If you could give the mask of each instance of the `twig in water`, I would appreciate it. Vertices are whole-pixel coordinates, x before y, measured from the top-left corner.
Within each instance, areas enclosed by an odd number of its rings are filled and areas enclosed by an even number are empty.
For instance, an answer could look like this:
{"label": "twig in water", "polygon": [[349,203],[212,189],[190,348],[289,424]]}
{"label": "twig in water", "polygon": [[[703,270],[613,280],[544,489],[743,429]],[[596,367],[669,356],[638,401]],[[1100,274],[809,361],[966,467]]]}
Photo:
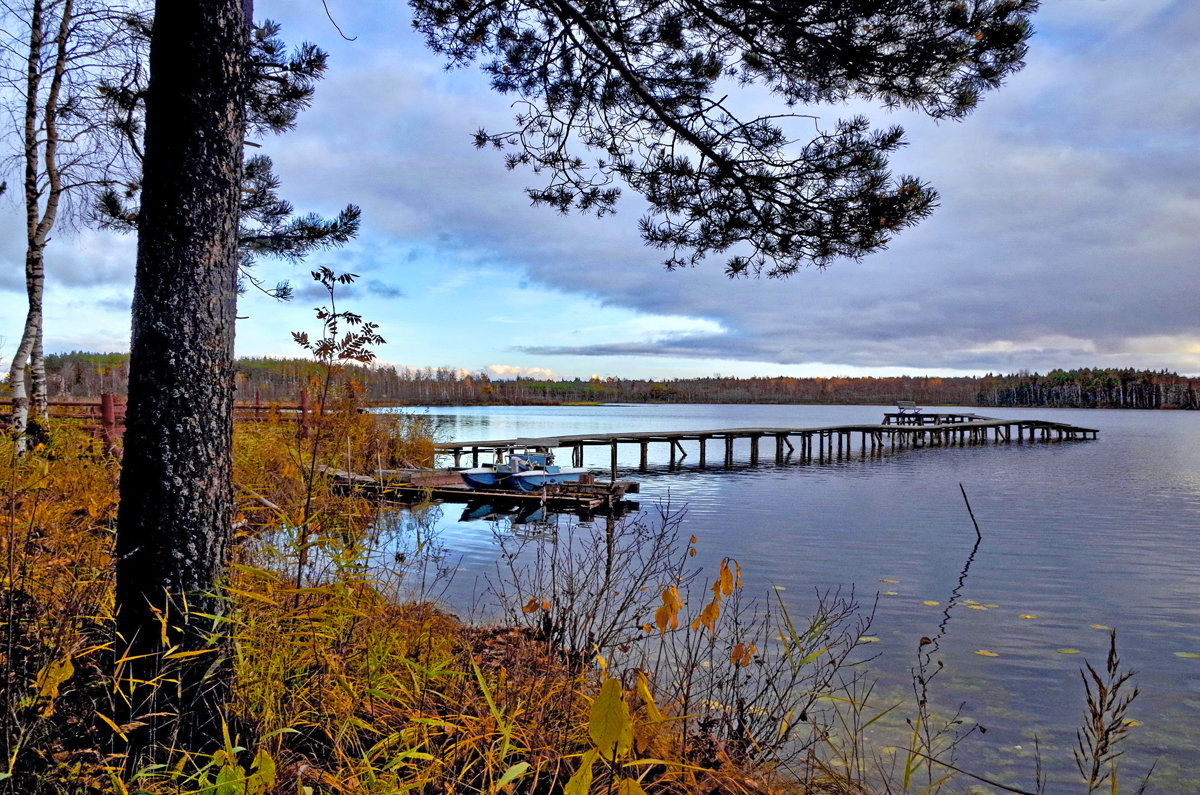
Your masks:
{"label": "twig in water", "polygon": [[981,539],[982,537],[978,524],[975,518],[964,488],[960,482],[960,490],[972,521],[978,538]]}

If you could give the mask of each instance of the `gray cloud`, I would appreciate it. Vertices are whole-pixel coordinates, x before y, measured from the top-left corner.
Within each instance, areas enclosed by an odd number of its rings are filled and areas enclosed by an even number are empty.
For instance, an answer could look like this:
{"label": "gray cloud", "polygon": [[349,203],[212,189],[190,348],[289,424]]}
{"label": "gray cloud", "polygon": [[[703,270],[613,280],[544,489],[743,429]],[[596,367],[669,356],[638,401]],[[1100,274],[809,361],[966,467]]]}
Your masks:
{"label": "gray cloud", "polygon": [[[663,253],[643,247],[635,228],[643,207],[628,190],[612,219],[560,215],[530,206],[522,188],[536,184],[535,174],[506,171],[497,152],[473,150],[469,134],[479,126],[500,130],[511,122],[510,100],[487,92],[484,78],[473,72],[442,72],[437,57],[423,50],[400,13],[390,30],[367,4],[339,9],[339,19],[360,40],[349,44],[332,37],[322,11],[262,0],[259,14],[278,13],[289,39],[314,38],[333,52],[331,74],[293,134],[263,142],[283,177],[283,191],[301,210],[332,214],[351,200],[364,208],[361,240],[322,260],[368,276],[355,286],[364,295],[404,298],[405,270],[424,260],[446,262],[457,268],[503,265],[520,269],[520,281],[647,314],[704,318],[727,332],[661,337],[648,341],[597,339],[574,345],[524,346],[517,350],[539,356],[734,358],[767,363],[990,370],[1105,364],[1200,370],[1200,354],[1179,353],[1200,341],[1200,242],[1200,150],[1192,143],[1200,126],[1200,98],[1179,81],[1200,71],[1200,5],[1167,0],[1049,3],[1039,15],[1028,67],[962,124],[936,124],[908,113],[887,114],[867,107],[815,108],[825,125],[835,117],[865,110],[877,125],[904,124],[912,145],[896,157],[895,170],[928,179],[942,192],[941,208],[922,225],[899,236],[886,251],[866,259],[798,273],[788,281],[727,281],[717,260],[697,269],[667,274],[659,265]],[[132,271],[132,241],[110,237],[84,252],[64,253],[54,269],[61,284],[127,285]],[[0,234],[0,289],[21,290],[15,248]],[[308,283],[297,291],[301,300],[324,300],[320,287]]]}

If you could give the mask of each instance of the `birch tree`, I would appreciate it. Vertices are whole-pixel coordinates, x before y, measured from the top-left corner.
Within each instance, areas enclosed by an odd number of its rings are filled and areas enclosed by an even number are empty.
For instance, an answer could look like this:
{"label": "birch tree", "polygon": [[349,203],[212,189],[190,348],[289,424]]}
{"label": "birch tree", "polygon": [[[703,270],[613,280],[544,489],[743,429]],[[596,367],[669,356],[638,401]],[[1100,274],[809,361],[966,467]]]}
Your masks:
{"label": "birch tree", "polygon": [[25,273],[27,302],[26,321],[8,372],[13,402],[12,429],[17,436],[19,449],[24,449],[30,410],[40,419],[46,416],[47,395],[43,351],[43,302],[45,279],[45,252],[53,231],[87,205],[88,195],[112,181],[124,169],[119,144],[100,112],[102,81],[120,82],[137,60],[133,32],[141,18],[134,7],[97,0],[29,0],[24,6],[0,0],[0,11],[6,21],[0,75],[10,122],[5,133],[17,152],[6,161],[21,171],[26,233]]}

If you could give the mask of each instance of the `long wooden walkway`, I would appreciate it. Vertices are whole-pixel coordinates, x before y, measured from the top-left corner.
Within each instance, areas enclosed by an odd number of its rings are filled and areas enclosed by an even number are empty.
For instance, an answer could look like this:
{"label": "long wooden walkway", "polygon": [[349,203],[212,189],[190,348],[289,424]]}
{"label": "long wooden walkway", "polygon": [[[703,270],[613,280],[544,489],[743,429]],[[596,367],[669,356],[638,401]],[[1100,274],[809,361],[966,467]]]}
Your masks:
{"label": "long wooden walkway", "polygon": [[724,443],[724,466],[733,466],[735,440],[750,440],[750,465],[758,465],[762,439],[773,439],[775,463],[782,463],[793,457],[800,461],[825,461],[852,455],[856,433],[861,455],[881,455],[885,450],[911,447],[968,445],[992,443],[1067,441],[1097,438],[1098,430],[1058,422],[1024,419],[994,419],[971,414],[934,414],[888,413],[880,424],[854,424],[807,428],[787,427],[759,427],[727,429],[586,434],[438,443],[435,448],[438,453],[453,455],[455,466],[461,466],[463,456],[470,454],[472,466],[479,466],[481,453],[520,447],[571,450],[573,466],[582,466],[584,447],[609,447],[611,451],[611,475],[616,480],[619,445],[636,444],[640,450],[640,471],[648,468],[648,448],[651,443],[669,444],[671,467],[687,456],[681,442],[694,441],[699,443],[699,468],[706,468],[709,443]]}

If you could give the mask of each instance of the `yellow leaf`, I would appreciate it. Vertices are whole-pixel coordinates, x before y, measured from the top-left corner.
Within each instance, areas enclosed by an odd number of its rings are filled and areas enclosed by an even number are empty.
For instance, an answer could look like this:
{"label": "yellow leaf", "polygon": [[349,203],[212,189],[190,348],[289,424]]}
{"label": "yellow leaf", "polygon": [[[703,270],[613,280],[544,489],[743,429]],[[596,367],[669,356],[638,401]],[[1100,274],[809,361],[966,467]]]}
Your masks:
{"label": "yellow leaf", "polygon": [[655,613],[655,622],[661,634],[664,633],[674,616],[666,605],[658,607]]}
{"label": "yellow leaf", "polygon": [[1078,654],[1081,652],[1077,649],[1073,648],[1061,648],[1057,650],[1057,653],[1062,654]]}
{"label": "yellow leaf", "polygon": [[975,653],[978,655],[989,657],[997,657],[1000,655],[995,652],[987,650],[977,650]]}
{"label": "yellow leaf", "polygon": [[892,584],[898,583],[899,581],[895,579],[888,579],[882,578],[878,581],[882,582]]}
{"label": "yellow leaf", "polygon": [[1095,629],[1102,630],[1111,630],[1111,627],[1105,625],[1099,624],[1091,624],[1090,627]]}
{"label": "yellow leaf", "polygon": [[541,607],[536,598],[531,597],[527,603],[522,608],[523,613],[528,614],[536,611]]}
{"label": "yellow leaf", "polygon": [[632,722],[627,704],[623,700],[620,682],[616,679],[608,678],[604,682],[599,693],[593,702],[590,713],[588,729],[591,739],[604,758],[612,759],[625,756],[629,751],[632,744]]}
{"label": "yellow leaf", "polygon": [[96,712],[97,716],[101,718],[108,726],[124,740],[128,741],[128,737],[115,722],[100,712]]}
{"label": "yellow leaf", "polygon": [[733,573],[727,564],[728,559],[724,559],[721,564],[720,575],[720,584],[721,594],[727,596],[732,593],[734,585],[734,580]]}
{"label": "yellow leaf", "polygon": [[978,604],[974,604],[972,605],[968,605],[969,609],[978,610],[988,610],[988,607]]}
{"label": "yellow leaf", "polygon": [[593,776],[593,766],[598,754],[594,749],[582,755],[579,769],[570,778],[564,788],[564,795],[588,795]]}
{"label": "yellow leaf", "polygon": [[868,643],[879,642],[880,638],[872,636],[860,636],[857,641],[863,643]]}
{"label": "yellow leaf", "polygon": [[1031,614],[1022,614],[1018,618],[1029,620],[1037,619],[1038,616]]}
{"label": "yellow leaf", "polygon": [[637,685],[637,692],[646,708],[648,716],[652,722],[657,723],[662,722],[664,719],[661,713],[658,709],[652,695],[649,690],[647,679],[644,673],[639,671]]}
{"label": "yellow leaf", "polygon": [[626,778],[621,780],[618,786],[618,795],[646,795],[644,791],[636,779]]}
{"label": "yellow leaf", "polygon": [[70,657],[50,663],[39,671],[35,684],[39,698],[53,699],[58,696],[59,687],[71,677],[75,670]]}
{"label": "yellow leaf", "polygon": [[936,606],[940,604],[940,602],[935,600],[927,600],[922,603],[927,606]]}
{"label": "yellow leaf", "polygon": [[713,635],[715,635],[715,623],[719,616],[720,612],[718,601],[714,598],[701,612],[697,619],[692,623],[692,630],[698,630],[699,626],[703,625],[708,628]]}
{"label": "yellow leaf", "polygon": [[1182,658],[1186,658],[1191,659],[1200,658],[1200,654],[1188,652],[1175,652],[1174,656]]}

